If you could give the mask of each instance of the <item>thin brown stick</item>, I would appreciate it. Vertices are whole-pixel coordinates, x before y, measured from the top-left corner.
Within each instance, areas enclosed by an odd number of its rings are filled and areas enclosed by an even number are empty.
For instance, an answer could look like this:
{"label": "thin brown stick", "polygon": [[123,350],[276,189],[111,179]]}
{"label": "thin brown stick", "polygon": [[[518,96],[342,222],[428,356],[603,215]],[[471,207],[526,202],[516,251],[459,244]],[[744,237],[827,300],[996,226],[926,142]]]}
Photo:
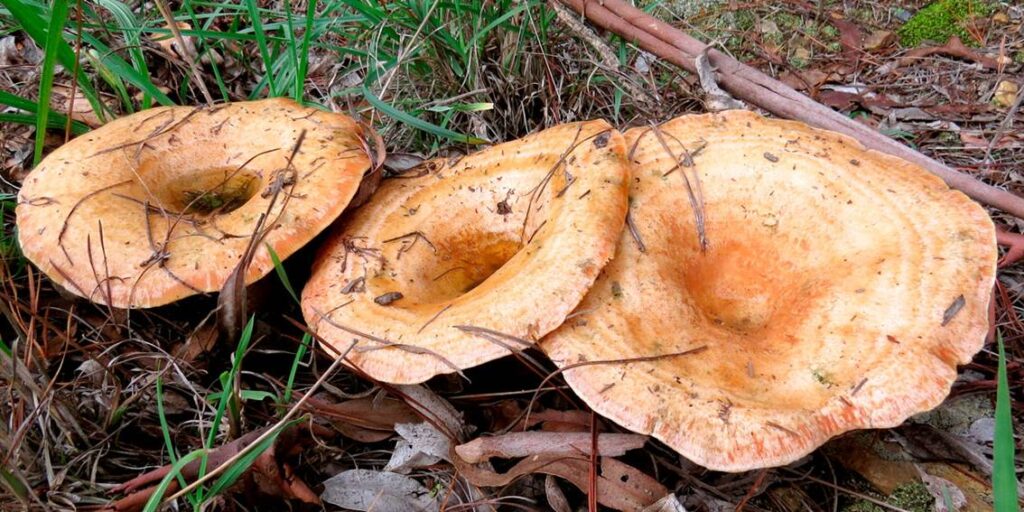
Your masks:
{"label": "thin brown stick", "polygon": [[717,71],[719,84],[737,98],[760,107],[780,117],[802,121],[816,127],[838,132],[852,137],[868,148],[899,157],[921,166],[944,180],[950,187],[961,191],[973,199],[1024,219],[1024,198],[982,182],[972,176],[953,169],[912,149],[805,96],[786,85],[740,62],[660,20],[637,9],[624,0],[605,0],[598,2],[583,0],[559,0],[584,16],[594,24],[618,34],[641,48],[691,72],[696,72],[695,60],[707,48],[710,63]]}

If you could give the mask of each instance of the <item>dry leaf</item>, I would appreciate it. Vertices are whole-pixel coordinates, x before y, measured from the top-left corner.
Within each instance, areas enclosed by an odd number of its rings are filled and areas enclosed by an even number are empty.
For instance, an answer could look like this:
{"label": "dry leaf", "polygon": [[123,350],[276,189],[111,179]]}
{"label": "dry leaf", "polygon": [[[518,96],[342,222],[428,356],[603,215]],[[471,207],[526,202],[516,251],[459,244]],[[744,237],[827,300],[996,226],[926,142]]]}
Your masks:
{"label": "dry leaf", "polygon": [[[935,498],[934,512],[955,512],[963,508],[967,503],[967,499],[963,491],[951,482],[943,478],[931,475],[919,468],[921,479],[928,491]],[[949,509],[946,503],[947,496],[953,508]]]}
{"label": "dry leaf", "polygon": [[430,466],[442,460],[448,460],[451,449],[451,440],[429,423],[425,422],[419,423],[401,423],[395,425],[395,430],[401,437],[396,446],[391,458],[384,469],[388,471],[405,474],[414,469]]}
{"label": "dry leaf", "polygon": [[53,110],[64,115],[70,115],[71,118],[94,128],[103,124],[86,97],[82,94],[81,90],[76,88],[72,97],[72,87],[55,84],[52,89],[52,94],[50,103]]}
{"label": "dry leaf", "polygon": [[992,99],[992,105],[1002,109],[1010,108],[1014,103],[1019,93],[1020,89],[1017,83],[1007,80],[1003,80],[998,83]]}
{"label": "dry leaf", "polygon": [[893,62],[881,67],[878,71],[884,74],[891,72],[900,67],[908,65],[917,60],[938,54],[956,57],[975,62],[988,69],[996,69],[1000,66],[996,59],[984,55],[964,45],[960,39],[954,36],[950,38],[949,42],[941,46],[930,46],[917,48],[909,51],[902,57]]}
{"label": "dry leaf", "polygon": [[[197,40],[196,36],[182,34],[180,43],[174,36],[173,33],[166,34],[154,37],[154,42],[164,51],[166,55],[179,59],[186,62],[195,62],[199,56],[196,42]],[[224,58],[216,51],[212,49],[207,49],[203,54],[199,61],[204,64],[214,63],[219,65],[224,63]],[[176,23],[178,30],[191,30],[192,26],[186,22],[178,21]],[[170,30],[170,24],[164,24],[162,28]]]}
{"label": "dry leaf", "polygon": [[[479,463],[494,457],[505,458],[517,458],[537,455],[550,456],[564,456],[587,455],[591,453],[592,433],[538,432],[517,432],[497,436],[481,437],[470,442],[455,447],[455,452],[464,460],[471,463]],[[630,450],[642,448],[648,437],[635,434],[606,434],[598,435],[598,453],[603,456],[619,456]]]}
{"label": "dry leaf", "polygon": [[686,509],[674,493],[670,493],[644,509],[642,512],[687,512]]}
{"label": "dry leaf", "polygon": [[865,50],[870,51],[877,51],[889,47],[895,42],[896,38],[894,32],[886,30],[875,30],[866,37],[863,45]]}
{"label": "dry leaf", "polygon": [[[487,467],[471,465],[456,457],[453,462],[461,475],[472,484],[481,487],[502,487],[525,475],[537,473],[561,477],[583,491],[588,492],[589,482],[590,462],[587,458],[539,455],[522,460],[505,473],[497,473]],[[600,459],[600,472],[597,483],[599,503],[614,510],[638,512],[668,493],[668,489],[644,473],[613,458],[605,457]]]}
{"label": "dry leaf", "polygon": [[368,470],[352,469],[338,474],[323,482],[324,490],[320,497],[323,501],[342,508],[359,511],[388,512],[425,512],[440,510],[437,501],[431,495],[430,491],[417,481],[409,477],[393,473]]}
{"label": "dry leaf", "polygon": [[380,442],[392,436],[396,424],[417,422],[419,418],[413,409],[400,400],[389,398],[375,399],[367,397],[349,400],[339,403],[331,403],[312,397],[307,400],[304,409],[313,413],[316,417],[326,419],[346,437],[361,442]]}
{"label": "dry leaf", "polygon": [[555,477],[548,474],[545,478],[545,496],[550,509],[556,512],[573,512],[564,493],[559,486]]}
{"label": "dry leaf", "polygon": [[400,392],[408,405],[430,422],[446,430],[445,434],[458,440],[464,439],[466,428],[461,415],[448,401],[421,385],[399,385],[394,388]]}

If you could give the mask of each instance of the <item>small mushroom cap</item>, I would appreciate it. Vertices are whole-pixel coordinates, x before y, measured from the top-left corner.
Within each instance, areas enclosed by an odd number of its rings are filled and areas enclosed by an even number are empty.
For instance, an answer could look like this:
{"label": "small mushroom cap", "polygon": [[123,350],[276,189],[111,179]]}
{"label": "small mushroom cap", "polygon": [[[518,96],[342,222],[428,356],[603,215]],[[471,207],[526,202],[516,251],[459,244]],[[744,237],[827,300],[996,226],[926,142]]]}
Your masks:
{"label": "small mushroom cap", "polygon": [[[272,99],[202,108],[160,107],[117,119],[54,150],[23,182],[16,211],[19,241],[26,256],[59,285],[90,300],[122,308],[160,306],[193,294],[218,291],[241,259],[262,216],[267,215],[265,243],[284,259],[327,227],[344,210],[370,164],[357,123],[349,117],[304,107],[288,99]],[[246,274],[246,283],[259,279],[274,267],[268,251],[261,243]],[[291,157],[302,133],[305,137]]]}
{"label": "small mushroom cap", "polygon": [[[852,139],[792,122],[765,119],[749,112],[733,111],[717,114],[680,117],[657,128],[636,128],[625,133],[633,166],[629,228],[621,237],[616,256],[569,320],[539,344],[562,369],[569,384],[595,411],[632,430],[653,435],[698,464],[717,470],[736,471],[786,464],[808,454],[831,437],[853,429],[894,427],[911,415],[937,406],[949,392],[958,364],[967,363],[983,344],[997,256],[993,223],[981,207],[916,165],[865,149]],[[701,204],[705,251],[685,180],[692,185],[694,203]]]}
{"label": "small mushroom cap", "polygon": [[394,383],[419,383],[439,374],[456,372],[524,349],[559,325],[575,307],[614,252],[627,208],[628,171],[624,158],[624,139],[603,120],[559,126],[457,159],[428,161],[401,177],[385,182],[368,203],[355,212],[322,248],[302,297],[304,317],[321,338],[341,352],[356,340],[359,344],[347,355],[353,364],[377,380]]}

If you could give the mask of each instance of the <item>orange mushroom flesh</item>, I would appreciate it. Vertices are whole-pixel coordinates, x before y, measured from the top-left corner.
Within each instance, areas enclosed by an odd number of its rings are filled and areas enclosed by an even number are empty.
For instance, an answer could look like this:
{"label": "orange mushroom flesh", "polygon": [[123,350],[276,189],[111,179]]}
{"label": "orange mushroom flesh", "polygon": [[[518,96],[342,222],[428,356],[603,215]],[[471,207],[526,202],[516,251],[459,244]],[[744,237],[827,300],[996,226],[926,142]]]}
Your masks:
{"label": "orange mushroom flesh", "polygon": [[395,383],[419,383],[439,374],[456,372],[503,356],[526,347],[562,323],[584,295],[611,256],[624,223],[628,188],[623,137],[602,120],[558,126],[516,141],[498,145],[459,159],[428,161],[405,176],[384,183],[373,198],[344,223],[322,249],[302,297],[304,316],[321,338],[342,352],[354,341],[359,343],[349,355],[352,364],[378,380]]}
{"label": "orange mushroom flesh", "polygon": [[938,405],[948,393],[958,365],[968,362],[983,345],[996,260],[993,224],[982,207],[909,162],[866,150],[850,138],[791,122],[770,120],[745,111],[677,118],[657,128],[635,128],[626,133],[633,171],[629,227],[620,238],[617,254],[569,320],[539,345],[562,368],[571,387],[597,412],[634,431],[651,434],[695,462],[714,470],[737,471],[784,464],[804,456],[833,436],[853,429],[895,426],[911,415]]}
{"label": "orange mushroom flesh", "polygon": [[208,108],[178,107],[155,108],[115,120],[54,150],[26,179],[20,192],[17,216],[19,240],[25,255],[57,284],[92,301],[123,308],[160,306],[191,295],[219,290],[242,257],[254,233],[262,241],[246,273],[246,282],[253,282],[274,268],[267,245],[283,259],[302,247],[342,213],[370,165],[360,126],[347,116],[314,110],[282,98],[222,105]]}

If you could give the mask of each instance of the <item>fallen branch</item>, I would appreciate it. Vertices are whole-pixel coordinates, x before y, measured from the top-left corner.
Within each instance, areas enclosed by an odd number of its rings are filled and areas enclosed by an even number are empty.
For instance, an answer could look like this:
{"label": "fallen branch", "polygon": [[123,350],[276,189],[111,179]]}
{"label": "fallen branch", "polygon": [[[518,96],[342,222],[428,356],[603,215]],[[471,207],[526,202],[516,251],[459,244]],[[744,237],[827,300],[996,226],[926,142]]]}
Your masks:
{"label": "fallen branch", "polygon": [[735,97],[764,109],[780,117],[799,120],[816,127],[842,133],[855,138],[868,148],[896,156],[921,166],[943,179],[949,186],[963,192],[973,199],[1024,219],[1024,198],[984,183],[969,175],[953,169],[889,138],[869,127],[859,123],[803,95],[786,85],[730,57],[664,22],[637,9],[624,0],[605,0],[598,2],[583,0],[559,0],[596,24],[619,35],[648,51],[691,72],[696,72],[695,62],[700,53],[707,50],[710,63],[718,71],[718,83]]}

